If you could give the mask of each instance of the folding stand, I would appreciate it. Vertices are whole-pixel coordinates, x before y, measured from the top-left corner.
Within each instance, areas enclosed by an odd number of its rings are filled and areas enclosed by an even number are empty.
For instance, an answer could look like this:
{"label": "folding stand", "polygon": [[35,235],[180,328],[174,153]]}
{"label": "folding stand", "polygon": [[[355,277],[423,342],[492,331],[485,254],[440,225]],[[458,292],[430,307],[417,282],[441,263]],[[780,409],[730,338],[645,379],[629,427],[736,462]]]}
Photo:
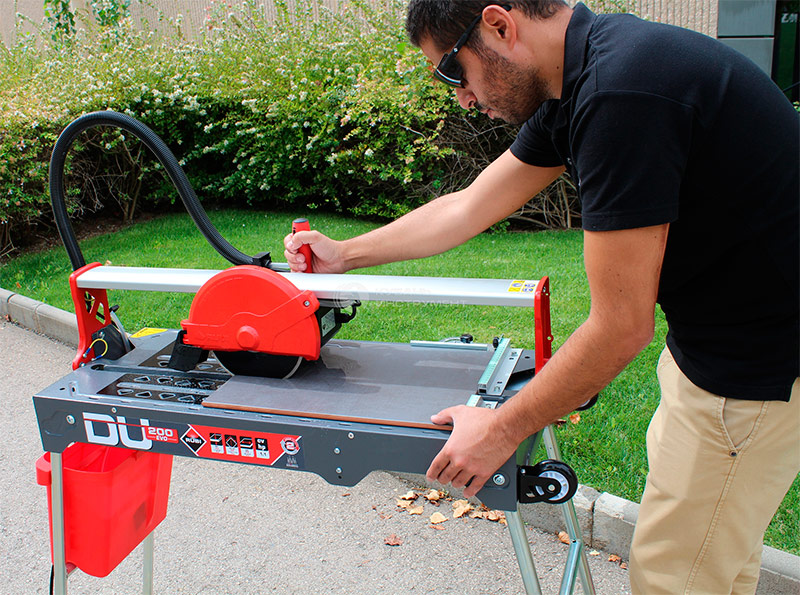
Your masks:
{"label": "folding stand", "polygon": [[[65,558],[62,457],[60,453],[51,452],[52,474],[52,534],[54,573],[54,585],[53,594],[58,595],[66,595],[69,570]],[[566,529],[570,539],[569,550],[559,594],[573,593],[576,580],[579,576],[584,594],[594,594],[595,590],[591,576],[579,524],[572,500],[559,505],[563,511]],[[514,510],[504,510],[512,542],[527,595],[538,595],[542,593],[525,528],[518,508]],[[154,536],[152,532],[143,540],[143,595],[153,595],[153,570]],[[552,426],[543,429],[544,442],[549,457],[556,459],[560,458],[558,448]]]}

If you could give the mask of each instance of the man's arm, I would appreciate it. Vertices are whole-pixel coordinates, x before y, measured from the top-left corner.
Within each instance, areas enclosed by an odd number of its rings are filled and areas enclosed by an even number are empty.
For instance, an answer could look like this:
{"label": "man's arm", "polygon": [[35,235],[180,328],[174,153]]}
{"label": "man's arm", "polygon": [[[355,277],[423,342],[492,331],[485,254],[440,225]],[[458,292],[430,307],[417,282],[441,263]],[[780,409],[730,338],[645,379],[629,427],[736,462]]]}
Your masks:
{"label": "man's arm", "polygon": [[564,171],[564,167],[542,168],[524,164],[507,151],[483,171],[470,186],[460,191],[439,197],[385,226],[363,235],[344,241],[335,241],[316,231],[300,232],[285,239],[285,256],[293,271],[305,271],[305,259],[297,251],[302,243],[310,245],[313,253],[313,271],[321,273],[334,273],[396,261],[422,258],[443,252],[463,243],[514,212],[553,181]]}
{"label": "man's arm", "polygon": [[459,488],[469,484],[463,495],[472,497],[496,470],[508,459],[523,440],[561,416],[576,409],[604,387],[652,340],[654,329],[654,313],[662,261],[669,227],[665,225],[611,232],[585,232],[585,264],[591,292],[592,305],[589,317],[568,339],[547,364],[521,391],[497,410],[460,406],[447,409],[432,417],[434,423],[452,423],[455,427],[446,445],[432,463],[426,476],[430,479]]}

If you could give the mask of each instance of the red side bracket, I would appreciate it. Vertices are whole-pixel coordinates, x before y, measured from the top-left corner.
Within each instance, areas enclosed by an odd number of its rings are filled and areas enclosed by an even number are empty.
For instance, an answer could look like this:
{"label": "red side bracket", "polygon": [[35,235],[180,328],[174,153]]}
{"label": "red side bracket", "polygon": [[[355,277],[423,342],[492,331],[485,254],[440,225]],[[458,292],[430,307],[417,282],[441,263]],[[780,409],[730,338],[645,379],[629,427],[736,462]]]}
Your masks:
{"label": "red side bracket", "polygon": [[538,283],[535,290],[534,297],[535,335],[535,372],[539,373],[543,367],[552,356],[552,343],[553,339],[551,327],[550,306],[549,277],[545,276]]}
{"label": "red side bracket", "polygon": [[74,271],[69,278],[70,289],[76,313],[79,336],[78,349],[72,364],[73,370],[95,358],[89,353],[93,334],[109,324],[110,320],[107,292],[105,289],[80,289],[77,285],[77,278],[85,272],[101,265],[98,261],[84,266]]}

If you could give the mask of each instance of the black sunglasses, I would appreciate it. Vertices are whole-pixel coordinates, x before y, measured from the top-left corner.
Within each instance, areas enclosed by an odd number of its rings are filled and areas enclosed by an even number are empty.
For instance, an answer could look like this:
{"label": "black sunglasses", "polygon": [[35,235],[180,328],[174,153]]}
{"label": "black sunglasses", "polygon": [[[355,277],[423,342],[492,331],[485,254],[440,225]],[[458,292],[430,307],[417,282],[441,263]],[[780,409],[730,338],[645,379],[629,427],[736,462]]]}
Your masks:
{"label": "black sunglasses", "polygon": [[[471,33],[482,18],[482,12],[473,20],[449,53],[445,53],[433,73],[435,78],[449,85],[456,87],[463,87],[463,70],[460,64],[457,60],[457,55],[461,48],[467,41]],[[487,6],[497,5],[509,12],[512,7],[506,4],[490,3]]]}

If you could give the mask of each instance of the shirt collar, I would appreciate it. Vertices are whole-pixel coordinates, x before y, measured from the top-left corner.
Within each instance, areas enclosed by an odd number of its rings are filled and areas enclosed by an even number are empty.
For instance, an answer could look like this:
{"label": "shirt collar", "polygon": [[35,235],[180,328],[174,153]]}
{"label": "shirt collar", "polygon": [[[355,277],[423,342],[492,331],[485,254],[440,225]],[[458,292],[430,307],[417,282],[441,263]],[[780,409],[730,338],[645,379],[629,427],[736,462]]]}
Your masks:
{"label": "shirt collar", "polygon": [[564,70],[561,99],[562,104],[570,101],[576,82],[584,68],[586,55],[586,49],[588,36],[596,18],[595,14],[582,3],[578,3],[574,8],[568,26],[565,37]]}

